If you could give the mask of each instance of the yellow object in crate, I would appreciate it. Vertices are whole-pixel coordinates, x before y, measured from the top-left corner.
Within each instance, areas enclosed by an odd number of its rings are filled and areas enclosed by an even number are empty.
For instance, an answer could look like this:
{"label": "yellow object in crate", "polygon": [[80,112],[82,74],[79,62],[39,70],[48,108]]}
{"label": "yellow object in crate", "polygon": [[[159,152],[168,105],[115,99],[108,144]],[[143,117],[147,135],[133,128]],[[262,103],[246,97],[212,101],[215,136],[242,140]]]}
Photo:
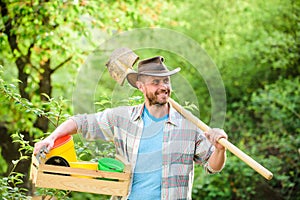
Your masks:
{"label": "yellow object in crate", "polygon": [[76,162],[77,160],[76,153],[75,151],[73,138],[71,135],[68,135],[64,136],[55,140],[53,148],[52,148],[48,154],[46,154],[46,159],[49,159],[54,156],[58,156],[64,158],[68,163],[71,162]]}
{"label": "yellow object in crate", "polygon": [[[98,168],[98,163],[85,161],[81,161],[79,162],[69,162],[71,168],[87,169],[93,170],[97,170]],[[93,178],[90,176],[81,176],[75,175],[76,177],[85,178]]]}

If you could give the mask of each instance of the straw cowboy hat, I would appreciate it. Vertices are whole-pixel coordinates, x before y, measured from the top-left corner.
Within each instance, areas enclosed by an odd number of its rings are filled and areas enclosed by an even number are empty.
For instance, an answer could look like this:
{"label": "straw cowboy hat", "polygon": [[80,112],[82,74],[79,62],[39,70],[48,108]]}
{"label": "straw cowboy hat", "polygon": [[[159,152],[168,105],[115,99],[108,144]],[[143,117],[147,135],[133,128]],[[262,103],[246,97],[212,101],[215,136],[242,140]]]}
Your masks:
{"label": "straw cowboy hat", "polygon": [[161,56],[156,56],[158,57],[148,58],[150,59],[141,60],[138,64],[138,72],[133,71],[127,74],[127,79],[130,84],[131,85],[136,88],[137,88],[136,84],[139,75],[157,76],[161,77],[166,76],[170,76],[174,74],[175,74],[181,70],[181,68],[177,68],[171,71],[169,71],[163,62],[164,62],[164,58]]}

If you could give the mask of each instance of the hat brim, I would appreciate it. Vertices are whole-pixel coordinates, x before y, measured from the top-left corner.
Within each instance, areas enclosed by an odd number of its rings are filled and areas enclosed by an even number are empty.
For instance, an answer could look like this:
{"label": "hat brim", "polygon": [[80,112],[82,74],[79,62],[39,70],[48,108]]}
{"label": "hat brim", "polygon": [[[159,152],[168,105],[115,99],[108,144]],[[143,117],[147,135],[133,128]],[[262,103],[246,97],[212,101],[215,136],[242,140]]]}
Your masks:
{"label": "hat brim", "polygon": [[177,73],[182,69],[180,68],[176,68],[176,69],[166,72],[157,72],[159,73],[151,72],[146,72],[138,73],[134,71],[129,72],[126,77],[128,82],[129,82],[130,85],[136,88],[137,88],[136,83],[138,79],[138,75],[154,76],[159,77],[169,76],[173,75]]}

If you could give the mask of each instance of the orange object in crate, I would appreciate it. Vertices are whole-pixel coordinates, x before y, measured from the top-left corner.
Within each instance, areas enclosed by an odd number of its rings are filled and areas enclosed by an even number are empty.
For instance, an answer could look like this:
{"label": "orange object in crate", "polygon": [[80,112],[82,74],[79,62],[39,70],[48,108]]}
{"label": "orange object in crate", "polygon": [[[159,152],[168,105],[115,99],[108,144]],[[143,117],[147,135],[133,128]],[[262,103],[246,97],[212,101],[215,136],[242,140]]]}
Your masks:
{"label": "orange object in crate", "polygon": [[76,153],[75,151],[73,138],[71,135],[68,135],[61,137],[56,140],[55,140],[53,148],[52,148],[48,154],[46,154],[46,160],[49,159],[54,156],[58,156],[63,158],[68,162],[76,162],[77,160]]}

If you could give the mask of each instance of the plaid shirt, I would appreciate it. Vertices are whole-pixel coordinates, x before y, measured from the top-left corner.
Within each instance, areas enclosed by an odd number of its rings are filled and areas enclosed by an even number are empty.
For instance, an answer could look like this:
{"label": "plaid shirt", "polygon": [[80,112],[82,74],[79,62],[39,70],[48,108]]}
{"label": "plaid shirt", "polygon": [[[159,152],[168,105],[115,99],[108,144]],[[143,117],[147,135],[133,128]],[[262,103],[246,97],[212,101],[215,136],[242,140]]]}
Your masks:
{"label": "plaid shirt", "polygon": [[[162,166],[162,176],[161,199],[191,199],[192,188],[193,180],[194,162],[203,165],[206,171],[209,172],[208,160],[214,150],[214,146],[207,139],[199,128],[181,115],[170,105],[169,117],[164,127],[162,150],[163,155]],[[116,152],[125,158],[131,164],[133,172],[136,164],[139,145],[143,128],[142,111],[143,113],[144,104],[136,106],[127,106],[108,109],[102,112],[91,114],[76,115],[71,118],[76,122],[78,130],[86,139],[102,139],[115,142]]]}

